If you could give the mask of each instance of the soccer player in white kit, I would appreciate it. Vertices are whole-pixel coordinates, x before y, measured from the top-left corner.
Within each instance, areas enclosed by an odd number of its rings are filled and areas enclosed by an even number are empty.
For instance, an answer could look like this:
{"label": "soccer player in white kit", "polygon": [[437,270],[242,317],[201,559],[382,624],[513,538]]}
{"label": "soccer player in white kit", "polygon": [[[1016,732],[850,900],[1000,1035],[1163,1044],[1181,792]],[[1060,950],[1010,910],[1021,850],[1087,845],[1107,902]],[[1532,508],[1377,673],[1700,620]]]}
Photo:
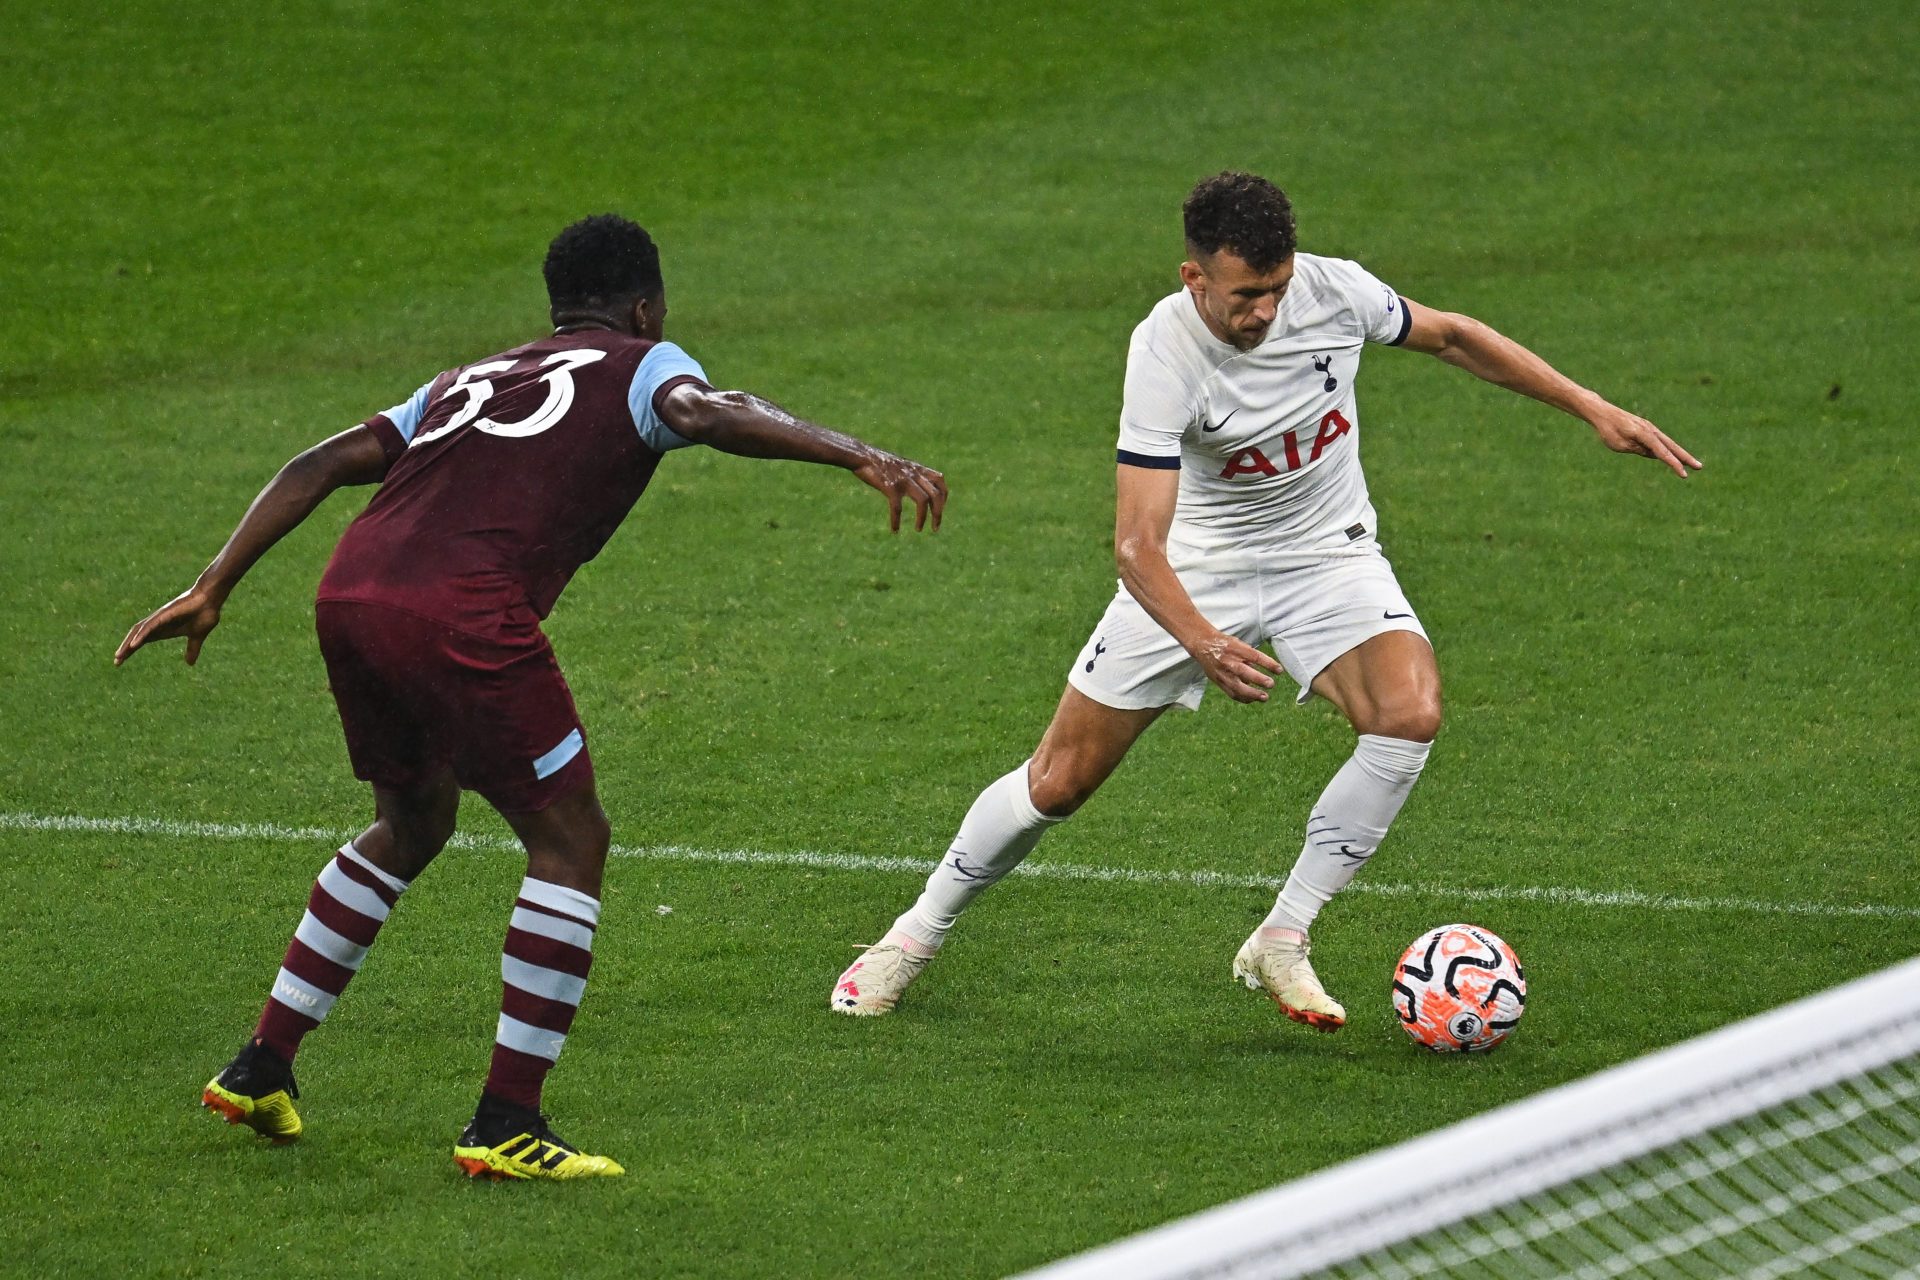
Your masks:
{"label": "soccer player in white kit", "polygon": [[1359,735],[1353,756],[1336,772],[1310,813],[1301,852],[1275,904],[1232,961],[1234,977],[1271,997],[1290,1018],[1327,1032],[1344,1025],[1344,1008],[1326,993],[1309,963],[1308,932],[1318,912],[1374,854],[1420,773],[1441,723],[1440,681],[1432,647],[1382,552],[1360,461],[1355,379],[1364,342],[1413,348],[1587,421],[1610,449],[1655,458],[1683,477],[1702,464],[1656,427],[1569,380],[1531,352],[1472,318],[1435,311],[1402,297],[1354,262],[1297,252],[1294,216],[1285,194],[1263,178],[1229,171],[1200,182],[1186,200],[1183,288],[1159,302],[1131,336],[1119,436],[1115,547],[1120,589],[1071,669],[1063,698],[1033,757],[982,791],[916,903],[838,979],[830,1007],[852,1015],[886,1014],[931,959],[966,904],[1020,863],[1048,828],[1074,813],[1108,777],[1140,734],[1169,706],[1197,708],[1209,680],[1239,702],[1265,702],[1281,669],[1299,685],[1299,702],[1320,694],[1341,710]]}

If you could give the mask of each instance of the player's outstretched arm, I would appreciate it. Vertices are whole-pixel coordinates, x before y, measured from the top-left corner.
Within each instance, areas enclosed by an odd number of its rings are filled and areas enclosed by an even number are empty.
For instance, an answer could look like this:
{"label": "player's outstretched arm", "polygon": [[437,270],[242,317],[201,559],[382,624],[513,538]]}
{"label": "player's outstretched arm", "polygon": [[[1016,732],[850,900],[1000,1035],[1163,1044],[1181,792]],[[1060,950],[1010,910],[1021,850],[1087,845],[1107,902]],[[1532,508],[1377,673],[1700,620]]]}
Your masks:
{"label": "player's outstretched arm", "polygon": [[1273,657],[1218,629],[1201,614],[1167,561],[1166,544],[1177,504],[1179,471],[1132,466],[1121,462],[1117,467],[1115,557],[1120,576],[1133,598],[1199,662],[1209,679],[1238,702],[1265,702],[1281,666]]}
{"label": "player's outstretched arm", "polygon": [[843,467],[888,497],[891,530],[899,532],[903,501],[912,501],[916,510],[915,531],[924,528],[930,515],[933,529],[939,529],[948,492],[942,474],[916,462],[882,451],[853,437],[798,418],[777,405],[744,391],[717,391],[695,383],[683,383],[668,392],[659,408],[666,425],[683,438],[741,456],[804,461]]}
{"label": "player's outstretched arm", "polygon": [[1609,449],[1657,459],[1683,478],[1704,465],[1651,422],[1614,405],[1560,373],[1539,356],[1481,322],[1464,315],[1436,311],[1408,299],[1411,324],[1403,346],[1429,353],[1486,381],[1542,401],[1589,423]]}
{"label": "player's outstretched arm", "polygon": [[225,600],[246,572],[283,536],[297,526],[337,488],[378,482],[390,466],[378,436],[363,424],[308,449],[286,464],[256,498],[223,548],[191,588],[159,608],[131,629],[114,654],[116,666],[151,641],[186,637],[185,662],[195,664],[205,638],[218,623]]}

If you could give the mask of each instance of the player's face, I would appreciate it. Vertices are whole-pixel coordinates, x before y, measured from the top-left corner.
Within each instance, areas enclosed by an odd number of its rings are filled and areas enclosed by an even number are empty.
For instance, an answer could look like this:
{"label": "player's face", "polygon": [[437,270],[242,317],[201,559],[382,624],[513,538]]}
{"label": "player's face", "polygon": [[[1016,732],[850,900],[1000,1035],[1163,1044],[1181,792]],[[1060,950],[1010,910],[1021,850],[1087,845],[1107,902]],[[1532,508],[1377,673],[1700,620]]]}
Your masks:
{"label": "player's face", "polygon": [[1213,336],[1243,351],[1257,346],[1266,336],[1294,274],[1294,260],[1291,255],[1269,270],[1257,271],[1229,249],[1211,255],[1197,255],[1181,265],[1182,280],[1193,296],[1197,310]]}

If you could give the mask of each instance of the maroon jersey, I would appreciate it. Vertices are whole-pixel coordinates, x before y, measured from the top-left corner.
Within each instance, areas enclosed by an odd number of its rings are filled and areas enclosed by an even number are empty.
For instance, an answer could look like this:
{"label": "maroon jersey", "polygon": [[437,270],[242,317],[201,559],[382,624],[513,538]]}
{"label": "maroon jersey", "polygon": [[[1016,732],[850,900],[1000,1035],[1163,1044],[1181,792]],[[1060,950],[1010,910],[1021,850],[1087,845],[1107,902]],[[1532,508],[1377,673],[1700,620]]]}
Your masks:
{"label": "maroon jersey", "polygon": [[702,379],[695,364],[675,347],[603,329],[545,338],[438,376],[406,404],[367,421],[386,447],[391,467],[373,499],[342,537],[320,583],[318,598],[395,607],[483,637],[526,631],[547,615],[577,568],[599,552],[648,484],[666,448],[683,443],[658,420],[659,401],[674,385]]}

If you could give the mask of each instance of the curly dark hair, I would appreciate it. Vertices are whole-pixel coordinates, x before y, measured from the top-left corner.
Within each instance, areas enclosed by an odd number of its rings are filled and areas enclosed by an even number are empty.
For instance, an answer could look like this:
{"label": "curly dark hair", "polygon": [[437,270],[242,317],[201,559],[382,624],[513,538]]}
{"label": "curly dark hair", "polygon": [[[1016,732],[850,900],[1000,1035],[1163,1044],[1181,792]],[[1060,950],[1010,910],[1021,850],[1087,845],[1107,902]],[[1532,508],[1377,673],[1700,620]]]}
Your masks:
{"label": "curly dark hair", "polygon": [[1229,170],[1201,180],[1192,190],[1183,205],[1185,238],[1190,248],[1208,256],[1228,248],[1256,271],[1269,271],[1297,250],[1297,230],[1292,207],[1285,193],[1263,177]]}
{"label": "curly dark hair", "polygon": [[643,228],[620,215],[609,213],[586,218],[565,228],[552,240],[542,267],[553,310],[570,308],[613,309],[630,308],[640,300],[658,298],[664,289],[657,245]]}

